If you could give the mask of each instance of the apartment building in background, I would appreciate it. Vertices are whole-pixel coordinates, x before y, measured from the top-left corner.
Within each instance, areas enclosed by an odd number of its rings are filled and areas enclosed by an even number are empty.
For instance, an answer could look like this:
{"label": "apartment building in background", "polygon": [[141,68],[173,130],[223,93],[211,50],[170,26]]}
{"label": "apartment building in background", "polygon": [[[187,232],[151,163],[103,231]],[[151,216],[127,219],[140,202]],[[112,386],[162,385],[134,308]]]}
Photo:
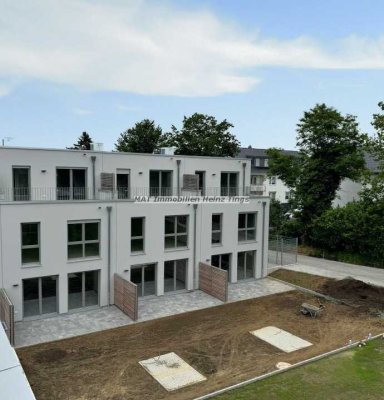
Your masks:
{"label": "apartment building in background", "polygon": [[116,272],[138,285],[139,296],[158,296],[177,291],[189,291],[198,289],[199,262],[206,262],[228,271],[229,282],[234,283],[246,279],[258,279],[267,275],[269,198],[250,190],[251,171],[254,167],[250,159],[141,154],[93,151],[2,147],[0,153],[0,287],[4,288],[14,305],[16,320],[42,317],[113,304],[113,277]]}

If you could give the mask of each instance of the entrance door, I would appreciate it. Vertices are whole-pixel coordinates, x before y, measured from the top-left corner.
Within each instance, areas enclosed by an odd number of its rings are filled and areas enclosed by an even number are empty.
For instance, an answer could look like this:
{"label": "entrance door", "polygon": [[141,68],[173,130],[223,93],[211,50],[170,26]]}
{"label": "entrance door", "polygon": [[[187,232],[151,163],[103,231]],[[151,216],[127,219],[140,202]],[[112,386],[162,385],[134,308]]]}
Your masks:
{"label": "entrance door", "polygon": [[97,306],[99,303],[99,271],[87,271],[85,272],[72,273],[68,275],[68,310],[93,306]]}
{"label": "entrance door", "polygon": [[30,167],[13,167],[13,201],[30,201]]}
{"label": "entrance door", "polygon": [[247,251],[243,252],[239,252],[238,254],[237,271],[237,279],[240,280],[246,279],[250,279],[255,277],[255,251]]}
{"label": "entrance door", "polygon": [[58,276],[48,276],[46,277],[27,279],[23,280],[23,317],[26,318],[46,314],[52,314],[57,312],[57,288]]}
{"label": "entrance door", "polygon": [[118,199],[129,199],[130,195],[129,184],[129,171],[125,171],[117,170],[116,179],[117,195]]}
{"label": "entrance door", "polygon": [[135,283],[138,287],[138,295],[139,297],[151,295],[156,295],[156,271],[155,264],[145,264],[147,265],[133,266],[131,269],[131,282]]}

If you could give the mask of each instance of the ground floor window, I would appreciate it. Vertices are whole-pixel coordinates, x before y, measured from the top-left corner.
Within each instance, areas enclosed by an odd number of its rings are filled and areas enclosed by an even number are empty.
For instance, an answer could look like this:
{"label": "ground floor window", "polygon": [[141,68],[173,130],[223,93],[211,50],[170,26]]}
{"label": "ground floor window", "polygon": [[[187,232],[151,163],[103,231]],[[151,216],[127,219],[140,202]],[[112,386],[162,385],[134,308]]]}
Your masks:
{"label": "ground floor window", "polygon": [[254,251],[247,251],[243,252],[239,252],[238,254],[237,265],[237,279],[239,280],[246,279],[250,279],[255,277],[255,256],[256,252]]}
{"label": "ground floor window", "polygon": [[24,318],[46,314],[56,313],[58,308],[57,305],[57,292],[58,276],[48,276],[46,277],[42,277],[23,280],[23,316]]}
{"label": "ground floor window", "polygon": [[138,295],[139,297],[151,295],[156,295],[156,264],[146,264],[144,265],[136,266],[132,266],[131,271],[131,282],[135,283],[138,287]]}
{"label": "ground floor window", "polygon": [[164,264],[164,291],[166,292],[179,290],[186,289],[187,273],[187,265],[188,259],[181,259],[179,260],[166,261]]}
{"label": "ground floor window", "polygon": [[230,278],[231,256],[229,252],[228,254],[224,254],[214,255],[211,256],[211,265],[227,271],[228,271],[228,281]]}
{"label": "ground floor window", "polygon": [[93,306],[97,306],[99,303],[99,271],[87,271],[85,272],[70,273],[68,276],[68,308],[69,310]]}

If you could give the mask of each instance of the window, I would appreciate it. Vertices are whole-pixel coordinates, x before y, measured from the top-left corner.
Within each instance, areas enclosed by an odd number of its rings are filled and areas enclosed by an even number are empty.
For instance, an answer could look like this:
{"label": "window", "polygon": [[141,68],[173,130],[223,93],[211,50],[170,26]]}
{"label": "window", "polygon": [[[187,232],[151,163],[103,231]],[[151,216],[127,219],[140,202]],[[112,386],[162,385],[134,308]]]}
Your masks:
{"label": "window", "polygon": [[274,191],[270,191],[269,193],[269,197],[274,200],[276,199],[276,192]]}
{"label": "window", "polygon": [[211,256],[211,265],[227,271],[228,271],[228,281],[230,278],[230,273],[231,259],[231,255],[229,252],[228,254],[224,254],[214,255]]}
{"label": "window", "polygon": [[40,263],[40,223],[21,223],[21,254],[22,264]]}
{"label": "window", "polygon": [[237,172],[222,172],[221,175],[221,196],[234,196],[238,194],[238,176]]}
{"label": "window", "polygon": [[267,158],[265,159],[264,160],[264,167],[268,167],[269,165],[269,159]]}
{"label": "window", "polygon": [[165,249],[187,247],[188,243],[188,215],[181,215],[179,216],[165,216]]}
{"label": "window", "polygon": [[289,200],[290,198],[290,191],[286,191],[285,194],[285,200]]}
{"label": "window", "polygon": [[256,213],[239,213],[238,220],[238,240],[241,241],[252,241],[256,240]]}
{"label": "window", "polygon": [[172,195],[172,171],[150,170],[150,196],[168,196]]}
{"label": "window", "polygon": [[91,257],[98,257],[100,249],[100,235],[99,231],[100,229],[100,225],[99,221],[90,221],[86,222],[68,222],[68,259],[82,258]]}
{"label": "window", "polygon": [[26,279],[23,280],[23,317],[26,318],[46,314],[52,314],[57,312],[58,306],[57,302],[58,298],[57,296],[58,276],[47,276],[45,277]]}
{"label": "window", "polygon": [[238,280],[254,278],[255,270],[255,251],[246,251],[244,252],[239,252],[238,254],[237,269],[237,278]]}
{"label": "window", "polygon": [[211,243],[214,244],[221,244],[222,238],[222,214],[212,214],[212,228]]}
{"label": "window", "polygon": [[117,198],[120,199],[129,199],[130,195],[130,174],[129,170],[117,170],[116,176],[116,180]]}
{"label": "window", "polygon": [[205,171],[195,171],[195,174],[198,175],[198,186],[201,197],[205,195]]}
{"label": "window", "polygon": [[271,185],[275,185],[276,183],[276,176],[272,176],[270,177],[269,178],[269,184]]}
{"label": "window", "polygon": [[79,200],[86,199],[86,168],[79,169],[65,168],[57,168],[56,172],[57,192],[57,200]]}
{"label": "window", "polygon": [[132,218],[131,219],[131,252],[144,252],[144,236],[145,218],[143,217],[134,217]]}
{"label": "window", "polygon": [[186,289],[187,273],[187,259],[181,259],[179,260],[166,261],[164,264],[164,292],[174,291],[179,290]]}
{"label": "window", "polygon": [[251,178],[251,184],[254,185],[258,185],[260,186],[264,184],[265,176],[263,175],[252,175]]}
{"label": "window", "polygon": [[13,197],[14,201],[30,201],[30,167],[12,167],[13,175]]}
{"label": "window", "polygon": [[68,274],[68,308],[69,310],[81,308],[85,307],[96,306],[99,304],[99,271],[95,270],[96,271],[91,271],[72,273]]}
{"label": "window", "polygon": [[150,295],[155,295],[156,293],[157,276],[156,269],[156,264],[145,264],[147,265],[132,266],[131,271],[131,281],[137,285],[138,295],[140,297]]}
{"label": "window", "polygon": [[254,164],[256,167],[260,167],[260,158],[254,158]]}

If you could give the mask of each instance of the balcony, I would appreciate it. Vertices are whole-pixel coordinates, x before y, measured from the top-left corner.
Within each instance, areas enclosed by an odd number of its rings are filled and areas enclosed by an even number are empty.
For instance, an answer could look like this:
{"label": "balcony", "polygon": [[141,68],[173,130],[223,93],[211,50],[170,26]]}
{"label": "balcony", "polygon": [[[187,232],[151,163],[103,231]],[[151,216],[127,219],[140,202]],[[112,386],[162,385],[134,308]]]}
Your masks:
{"label": "balcony", "polygon": [[139,196],[152,197],[179,196],[193,197],[214,196],[222,197],[241,196],[249,196],[253,191],[248,185],[243,191],[243,187],[209,187],[202,190],[193,190],[174,187],[120,187],[109,190],[98,188],[94,191],[91,187],[43,187],[21,188],[0,188],[0,202],[56,201],[73,201],[96,200],[106,201],[109,200],[133,200]]}
{"label": "balcony", "polygon": [[251,185],[250,188],[250,192],[251,194],[255,194],[264,195],[266,191],[266,189],[265,185]]}

